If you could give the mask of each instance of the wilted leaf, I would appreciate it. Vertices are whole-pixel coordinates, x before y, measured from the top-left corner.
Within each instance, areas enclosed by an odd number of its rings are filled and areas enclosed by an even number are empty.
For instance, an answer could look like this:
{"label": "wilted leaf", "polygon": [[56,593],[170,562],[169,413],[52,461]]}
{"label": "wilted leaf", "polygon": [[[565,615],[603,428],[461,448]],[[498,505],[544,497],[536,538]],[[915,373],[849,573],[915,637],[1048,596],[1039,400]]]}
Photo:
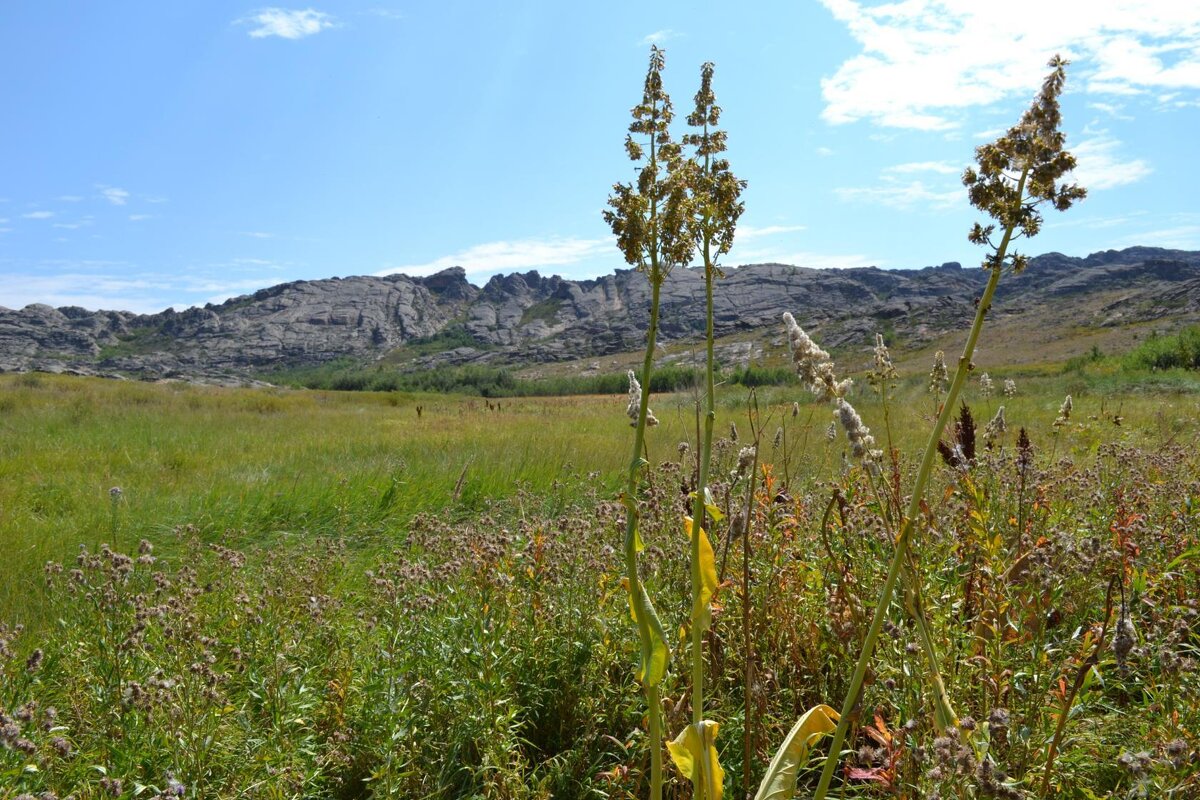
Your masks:
{"label": "wilted leaf", "polygon": [[795,794],[796,780],[800,766],[806,762],[809,749],[820,736],[835,729],[839,714],[827,705],[815,706],[803,714],[791,730],[772,760],[756,794],[754,800],[792,800]]}
{"label": "wilted leaf", "polygon": [[695,797],[707,800],[721,800],[723,793],[723,782],[724,772],[718,761],[715,742],[719,727],[718,723],[706,720],[688,726],[671,742],[666,743],[672,760],[683,775],[692,781]]}

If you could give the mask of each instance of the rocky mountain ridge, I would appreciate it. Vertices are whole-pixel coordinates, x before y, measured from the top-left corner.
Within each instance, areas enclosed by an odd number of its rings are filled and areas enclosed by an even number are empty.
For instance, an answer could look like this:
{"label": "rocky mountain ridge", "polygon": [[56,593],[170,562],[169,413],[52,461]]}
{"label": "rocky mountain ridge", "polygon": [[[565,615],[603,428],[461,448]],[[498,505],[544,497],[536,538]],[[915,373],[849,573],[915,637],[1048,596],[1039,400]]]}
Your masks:
{"label": "rocky mountain ridge", "polygon": [[[312,366],[343,358],[368,363],[383,359],[403,369],[466,363],[533,364],[603,356],[642,348],[648,317],[649,289],[644,277],[629,269],[581,282],[530,271],[494,277],[479,288],[457,266],[427,277],[354,277],[285,283],[215,305],[148,315],[33,304],[19,310],[0,309],[0,371],[35,370],[210,380],[251,377],[284,367]],[[985,271],[952,263],[917,270],[819,269],[779,264],[753,264],[727,270],[714,299],[718,337],[775,325],[786,309],[830,347],[870,340],[876,330],[887,330],[905,345],[917,345],[963,327],[986,280]],[[1200,252],[1136,247],[1075,258],[1053,252],[1033,259],[1024,274],[1002,281],[993,312],[1001,317],[1058,309],[1073,311],[1058,318],[1073,325],[1118,326],[1164,319],[1200,320]],[[678,269],[662,287],[661,343],[696,338],[703,330],[703,274],[699,269]]]}

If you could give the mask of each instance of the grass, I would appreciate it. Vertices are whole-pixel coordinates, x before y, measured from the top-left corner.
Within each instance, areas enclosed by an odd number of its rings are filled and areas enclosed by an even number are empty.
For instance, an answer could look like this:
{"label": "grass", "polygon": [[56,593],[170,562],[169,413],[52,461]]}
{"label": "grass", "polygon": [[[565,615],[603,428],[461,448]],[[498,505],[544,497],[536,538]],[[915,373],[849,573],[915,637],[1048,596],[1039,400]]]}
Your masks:
{"label": "grass", "polygon": [[[4,560],[0,705],[22,734],[0,750],[0,787],[110,797],[114,779],[128,798],[139,784],[163,792],[177,780],[194,797],[254,796],[266,786],[278,797],[620,797],[644,795],[647,764],[631,667],[636,658],[620,576],[618,487],[628,457],[623,397],[506,400],[492,412],[477,398],[212,388],[38,375],[1,378]],[[971,382],[965,393],[982,425],[1003,402],[1011,429],[1029,428],[1037,465],[1020,491],[1012,431],[965,476],[939,465],[930,503],[936,533],[921,544],[930,610],[957,710],[983,724],[998,707],[1010,714],[1005,733],[993,724],[990,751],[1013,778],[1036,788],[1055,723],[1058,678],[1072,682],[1085,655],[1082,636],[1102,618],[1109,576],[1127,568],[1137,644],[1123,671],[1108,648],[1073,707],[1055,771],[1064,797],[1195,792],[1199,688],[1191,671],[1170,671],[1200,652],[1194,605],[1200,525],[1195,387],[1166,392],[1117,373],[1101,389],[1076,374],[1021,377],[1016,398],[984,400]],[[862,623],[862,596],[879,581],[888,552],[862,472],[842,464],[843,442],[824,439],[829,410],[782,386],[759,390],[762,460],[772,465],[755,491],[751,598],[756,663],[767,693],[755,695],[753,781],[799,712],[845,690]],[[877,786],[953,796],[976,778],[938,773],[935,742],[903,613],[894,610],[864,698],[893,736],[890,750],[855,726],[850,767],[871,778],[848,781],[845,796],[878,797]],[[695,441],[694,397],[656,395],[642,518],[645,575],[669,632],[689,615],[687,551],[677,524],[691,476],[675,445]],[[722,763],[739,791],[747,700],[739,686],[740,594],[726,585],[708,638],[708,712],[722,720]],[[713,489],[719,504],[733,508],[747,483],[729,476],[750,432],[747,389],[728,386],[718,392]],[[899,381],[889,413],[892,443],[903,455],[916,451],[933,409],[920,374]],[[663,685],[669,731],[687,722],[683,670],[674,669]],[[883,446],[889,443],[881,409],[861,383],[853,401]],[[712,533],[716,553],[740,564],[741,546],[722,526]],[[1077,392],[1070,425],[1052,427],[1065,391]],[[1012,632],[998,640],[985,632],[1001,618]],[[1016,583],[1000,581],[1017,564],[1031,565]],[[159,561],[137,563],[141,538]],[[686,796],[678,777],[668,780],[667,796]],[[25,668],[36,647],[44,653],[36,671]],[[674,660],[683,664],[687,646],[673,640]],[[44,561],[63,563],[47,585]],[[1013,519],[1032,514],[1025,537]],[[109,488],[123,488],[114,513]]]}

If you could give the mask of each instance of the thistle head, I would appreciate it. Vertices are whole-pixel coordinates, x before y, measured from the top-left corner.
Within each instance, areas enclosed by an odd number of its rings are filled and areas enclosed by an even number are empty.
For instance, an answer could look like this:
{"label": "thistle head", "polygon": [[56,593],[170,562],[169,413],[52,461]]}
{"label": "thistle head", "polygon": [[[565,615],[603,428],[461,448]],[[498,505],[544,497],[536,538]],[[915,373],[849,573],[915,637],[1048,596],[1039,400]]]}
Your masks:
{"label": "thistle head", "polygon": [[[963,175],[971,204],[990,216],[1006,231],[1013,230],[1013,237],[1037,235],[1043,223],[1038,207],[1046,202],[1062,212],[1086,195],[1086,190],[1076,184],[1063,182],[1062,177],[1076,166],[1076,160],[1065,148],[1065,135],[1060,131],[1061,113],[1058,99],[1062,91],[1068,62],[1056,55],[1049,63],[1051,71],[1044,81],[1040,92],[1018,123],[993,143],[976,148],[977,167],[968,168]],[[970,241],[997,249],[990,239],[996,225],[975,223],[968,237]],[[1006,257],[1016,273],[1027,265],[1027,258],[1015,253]],[[984,267],[1001,268],[998,252],[985,259]]]}

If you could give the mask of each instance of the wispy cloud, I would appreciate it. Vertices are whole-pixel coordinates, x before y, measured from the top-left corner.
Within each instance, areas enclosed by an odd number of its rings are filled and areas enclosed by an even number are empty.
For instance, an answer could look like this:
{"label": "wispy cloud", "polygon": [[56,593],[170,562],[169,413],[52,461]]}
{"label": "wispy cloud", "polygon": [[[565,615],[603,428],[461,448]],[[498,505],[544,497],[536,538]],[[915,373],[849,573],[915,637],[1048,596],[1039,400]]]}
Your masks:
{"label": "wispy cloud", "polygon": [[740,240],[753,239],[789,233],[804,231],[807,227],[803,225],[773,225],[758,227],[743,224],[738,226],[736,230],[736,239]]}
{"label": "wispy cloud", "polygon": [[368,9],[362,12],[363,14],[391,20],[402,20],[406,18],[402,12],[392,9],[378,7]]}
{"label": "wispy cloud", "polygon": [[821,146],[815,149],[818,156],[824,157],[828,157],[834,155],[835,151],[827,146]]}
{"label": "wispy cloud", "polygon": [[646,35],[640,42],[641,46],[657,45],[684,35],[672,29],[662,29]]}
{"label": "wispy cloud", "polygon": [[1132,121],[1134,117],[1123,112],[1124,105],[1101,102],[1092,102],[1087,104],[1087,107],[1101,112],[1121,121]]}
{"label": "wispy cloud", "polygon": [[115,187],[99,186],[98,188],[101,196],[111,204],[119,206],[125,206],[131,194],[127,190]]}
{"label": "wispy cloud", "polygon": [[825,105],[822,117],[834,124],[865,120],[888,127],[943,131],[960,125],[965,110],[1011,98],[1031,96],[1039,84],[1046,60],[1057,51],[1075,61],[1073,85],[1082,85],[1089,94],[1129,96],[1160,89],[1200,91],[1200,5],[1193,3],[1145,3],[1132,0],[1092,3],[1081,0],[1053,3],[1042,0],[1009,0],[1002,15],[986,4],[943,0],[913,0],[869,6],[856,0],[821,0],[837,20],[844,24],[862,49],[821,82]]}
{"label": "wispy cloud", "polygon": [[153,215],[147,214],[129,214],[129,220],[134,222],[148,220],[146,219],[151,219]]}
{"label": "wispy cloud", "polygon": [[250,231],[241,233],[240,235],[252,238],[261,239],[270,239],[275,237],[275,234],[267,232],[257,231]]}
{"label": "wispy cloud", "polygon": [[1148,176],[1153,170],[1147,162],[1141,159],[1120,159],[1118,151],[1122,143],[1102,132],[1097,137],[1085,140],[1074,146],[1069,146],[1070,152],[1077,158],[1077,165],[1074,171],[1073,179],[1090,190],[1105,190],[1134,183]]}
{"label": "wispy cloud", "polygon": [[961,188],[933,188],[918,179],[905,184],[889,183],[874,187],[858,187],[836,188],[835,193],[842,201],[875,203],[899,210],[910,210],[921,208],[938,210],[948,208],[964,201],[965,195]]}
{"label": "wispy cloud", "polygon": [[847,253],[849,254],[825,253],[809,251],[764,251],[766,252],[747,253],[744,258],[739,259],[739,263],[775,263],[814,268],[847,269],[871,266],[882,266],[885,262],[860,254]]}
{"label": "wispy cloud", "polygon": [[77,195],[64,195],[57,198],[59,201],[73,203],[77,203],[83,201],[84,197]]}
{"label": "wispy cloud", "polygon": [[39,210],[22,214],[21,217],[25,219],[40,220],[49,219],[55,216],[55,213],[51,211]]}
{"label": "wispy cloud", "polygon": [[885,167],[885,173],[906,174],[921,172],[931,172],[946,175],[958,175],[963,171],[963,167],[949,162],[941,161],[926,161],[922,162],[911,162]]}
{"label": "wispy cloud", "polygon": [[313,9],[295,10],[271,7],[259,10],[237,22],[256,26],[249,31],[249,37],[256,38],[278,37],[291,40],[295,40],[310,36],[335,26],[335,20],[331,15]]}
{"label": "wispy cloud", "polygon": [[516,271],[549,266],[567,266],[613,252],[612,240],[608,238],[598,239],[586,239],[567,237],[544,238],[484,243],[422,264],[410,264],[390,267],[374,274],[382,276],[397,273],[419,276],[430,275],[450,267],[459,266],[472,274]]}

